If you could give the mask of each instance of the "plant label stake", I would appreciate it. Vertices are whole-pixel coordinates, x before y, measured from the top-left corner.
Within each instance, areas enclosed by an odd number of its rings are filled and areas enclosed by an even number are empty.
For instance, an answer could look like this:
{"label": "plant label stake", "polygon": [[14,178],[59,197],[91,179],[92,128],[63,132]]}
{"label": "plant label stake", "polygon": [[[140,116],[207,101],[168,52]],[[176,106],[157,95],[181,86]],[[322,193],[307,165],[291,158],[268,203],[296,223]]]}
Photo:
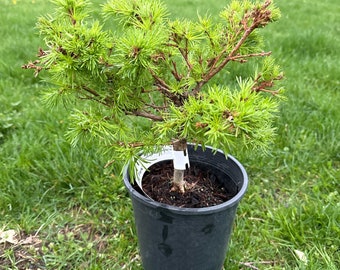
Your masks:
{"label": "plant label stake", "polygon": [[179,151],[173,150],[173,161],[174,169],[177,170],[185,170],[190,167],[189,158],[187,152],[187,150],[181,151]]}
{"label": "plant label stake", "polygon": [[187,153],[187,148],[183,149],[176,149],[174,146],[173,154],[174,158],[173,159],[174,171],[174,175],[172,183],[173,183],[173,187],[171,188],[172,192],[177,190],[183,193],[185,192],[186,184],[184,180],[184,174],[186,169],[189,168],[189,159]]}
{"label": "plant label stake", "polygon": [[[142,161],[138,159],[135,174],[135,180],[142,191],[144,192],[142,184],[142,180],[144,175],[148,168],[150,168],[153,164],[164,161],[169,160],[173,160],[173,163],[175,171],[180,174],[182,173],[184,175],[185,170],[190,167],[189,157],[187,150],[175,151],[172,145],[163,147],[162,152],[152,154],[146,157]],[[144,193],[146,196],[148,195]]]}

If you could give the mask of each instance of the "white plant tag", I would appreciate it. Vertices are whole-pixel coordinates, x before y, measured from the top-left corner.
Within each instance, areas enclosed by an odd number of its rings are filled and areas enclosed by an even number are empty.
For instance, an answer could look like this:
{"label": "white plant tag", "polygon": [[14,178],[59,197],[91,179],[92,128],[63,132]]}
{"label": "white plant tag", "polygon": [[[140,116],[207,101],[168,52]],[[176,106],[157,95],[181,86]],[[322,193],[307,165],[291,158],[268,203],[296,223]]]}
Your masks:
{"label": "white plant tag", "polygon": [[186,149],[186,151],[173,151],[173,156],[174,168],[178,170],[185,170],[190,167],[188,154]]}
{"label": "white plant tag", "polygon": [[171,146],[165,146],[162,150],[161,152],[149,155],[150,156],[143,157],[143,161],[138,161],[136,165],[135,178],[135,180],[139,186],[142,190],[142,180],[143,176],[149,167],[156,163],[167,160],[172,160],[174,159],[173,154],[173,147]]}
{"label": "white plant tag", "polygon": [[143,157],[143,160],[138,161],[135,167],[135,180],[140,188],[143,190],[142,185],[142,180],[145,173],[149,167],[156,163],[168,160],[173,160],[174,166],[174,168],[180,170],[184,170],[188,168],[189,166],[189,159],[188,152],[186,151],[174,151],[172,145],[168,146],[163,147],[162,151],[158,153],[152,154],[148,156]]}

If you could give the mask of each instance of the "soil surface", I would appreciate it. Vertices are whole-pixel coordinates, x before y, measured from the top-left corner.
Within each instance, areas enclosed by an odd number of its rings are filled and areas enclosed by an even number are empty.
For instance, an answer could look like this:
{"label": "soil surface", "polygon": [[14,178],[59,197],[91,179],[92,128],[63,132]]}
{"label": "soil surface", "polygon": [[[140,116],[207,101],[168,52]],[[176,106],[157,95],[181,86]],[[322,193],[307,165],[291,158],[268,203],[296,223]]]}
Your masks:
{"label": "soil surface", "polygon": [[171,181],[173,173],[173,166],[172,161],[166,161],[164,162],[158,163],[151,166],[143,178],[143,190],[149,197],[158,202],[179,207],[192,208],[199,208],[217,205],[227,201],[232,198],[235,194],[229,194],[219,182],[216,176],[209,170],[201,169],[197,164],[191,164],[190,168],[185,173],[184,179],[187,183],[186,192],[183,194],[177,191],[171,191],[172,186]]}

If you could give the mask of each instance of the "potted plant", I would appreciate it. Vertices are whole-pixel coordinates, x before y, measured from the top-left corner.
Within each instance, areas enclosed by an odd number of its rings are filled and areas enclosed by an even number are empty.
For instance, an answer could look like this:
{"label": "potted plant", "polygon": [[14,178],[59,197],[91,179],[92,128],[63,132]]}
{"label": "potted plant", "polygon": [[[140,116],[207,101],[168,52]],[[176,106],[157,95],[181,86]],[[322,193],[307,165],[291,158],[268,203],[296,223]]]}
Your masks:
{"label": "potted plant", "polygon": [[242,1],[232,1],[220,14],[219,18],[206,15],[198,17],[196,21],[184,19],[172,19],[163,3],[157,0],[121,1],[109,0],[103,7],[103,22],[90,17],[87,0],[54,0],[57,7],[54,14],[39,18],[38,27],[45,41],[45,49],[39,48],[38,59],[23,66],[35,70],[36,76],[45,70],[46,79],[51,85],[44,94],[44,98],[49,105],[62,103],[73,110],[70,117],[73,124],[67,134],[72,144],[84,139],[96,142],[105,151],[111,151],[115,161],[124,159],[123,179],[132,199],[143,265],[145,269],[222,269],[228,242],[237,206],[247,187],[248,179],[243,167],[230,153],[257,151],[265,152],[274,135],[273,121],[277,112],[281,90],[275,83],[283,77],[270,52],[263,51],[263,41],[259,30],[279,18],[280,13],[270,0],[264,2]]}

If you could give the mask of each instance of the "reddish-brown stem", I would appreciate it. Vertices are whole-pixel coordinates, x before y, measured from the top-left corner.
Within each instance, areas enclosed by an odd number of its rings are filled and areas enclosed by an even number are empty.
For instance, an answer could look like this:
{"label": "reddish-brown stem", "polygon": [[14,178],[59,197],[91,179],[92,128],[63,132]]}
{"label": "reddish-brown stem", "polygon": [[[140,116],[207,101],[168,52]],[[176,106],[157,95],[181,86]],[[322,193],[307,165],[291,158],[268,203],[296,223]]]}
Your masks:
{"label": "reddish-brown stem", "polygon": [[241,60],[244,59],[254,57],[262,57],[271,55],[271,52],[263,52],[259,53],[255,53],[251,54],[243,55],[238,54],[234,56],[229,58],[230,61],[235,61],[241,59]]}
{"label": "reddish-brown stem", "polygon": [[[125,114],[129,115],[133,115],[142,117],[150,119],[156,121],[162,121],[164,120],[163,117],[145,111],[139,110],[133,110],[131,111],[125,111]],[[113,105],[109,103],[111,102],[107,100],[102,101],[96,98],[100,97],[99,93],[98,93],[94,90],[86,86],[82,86],[82,90],[83,89],[95,97],[97,102],[101,103],[104,105],[108,106]],[[147,106],[151,107],[151,105],[149,103]],[[91,99],[91,97],[88,97],[88,99]],[[160,106],[159,108],[161,108]]]}
{"label": "reddish-brown stem", "polygon": [[253,31],[257,28],[266,24],[270,19],[270,12],[263,12],[272,2],[268,0],[260,9],[254,11],[249,15],[248,13],[246,16],[254,18],[252,24],[247,28],[245,22],[243,25],[244,33],[235,46],[218,66],[216,66],[217,64],[227,51],[227,47],[223,49],[217,57],[211,61],[211,65],[209,71],[203,76],[201,81],[197,83],[195,87],[192,92],[193,95],[197,95],[202,87],[213,77],[223,69],[230,61],[234,61],[239,59],[256,56],[265,56],[271,52],[265,53],[254,54],[244,55],[237,55],[237,53],[246,40]]}
{"label": "reddish-brown stem", "polygon": [[283,77],[283,75],[281,74],[274,78],[268,81],[260,81],[262,75],[260,73],[257,78],[254,81],[255,84],[252,90],[258,92],[265,92],[273,94],[271,95],[276,95],[280,93],[280,90],[272,90],[267,88],[271,88],[274,84],[274,81],[277,80],[281,80]]}
{"label": "reddish-brown stem", "polygon": [[177,81],[180,81],[182,79],[182,75],[179,74],[177,68],[176,62],[172,61],[173,68],[172,73],[174,77]]}
{"label": "reddish-brown stem", "polygon": [[152,75],[156,82],[155,84],[158,90],[165,96],[174,102],[174,104],[178,105],[178,106],[182,105],[182,102],[180,97],[170,91],[170,88],[166,82],[157,76],[155,72],[151,69],[149,69],[150,74]]}
{"label": "reddish-brown stem", "polygon": [[188,68],[189,73],[192,69],[192,65],[189,61],[188,56],[188,48],[183,49],[179,48],[180,53],[182,54],[183,58],[185,61]]}
{"label": "reddish-brown stem", "polygon": [[133,111],[126,111],[125,113],[128,115],[133,115],[142,117],[155,121],[164,121],[164,118],[161,116],[150,113],[145,111],[139,110],[135,110]]}

